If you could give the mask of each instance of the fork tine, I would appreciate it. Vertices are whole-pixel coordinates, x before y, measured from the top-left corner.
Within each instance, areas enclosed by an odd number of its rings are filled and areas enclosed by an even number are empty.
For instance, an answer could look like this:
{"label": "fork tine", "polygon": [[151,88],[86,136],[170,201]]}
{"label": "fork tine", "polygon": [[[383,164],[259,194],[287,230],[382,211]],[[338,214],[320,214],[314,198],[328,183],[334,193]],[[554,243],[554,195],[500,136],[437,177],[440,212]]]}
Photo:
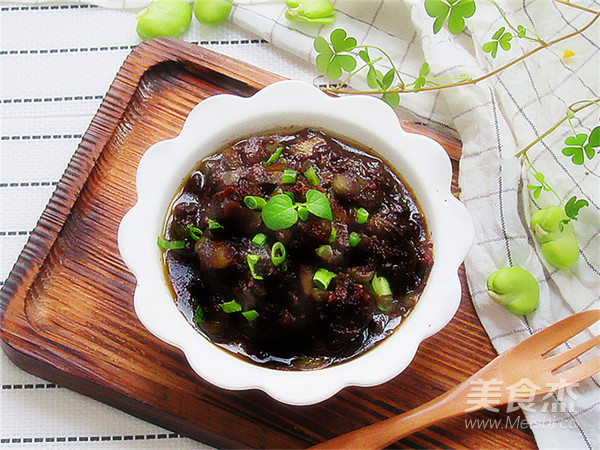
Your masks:
{"label": "fork tine", "polygon": [[600,309],[595,309],[572,315],[534,335],[528,339],[530,345],[537,345],[544,349],[544,354],[552,350],[570,338],[576,335],[596,322],[600,319]]}
{"label": "fork tine", "polygon": [[576,383],[588,378],[595,374],[600,372],[600,356],[579,365],[566,370],[562,372],[556,373],[554,376],[562,380],[564,379],[566,383],[565,385],[570,384]]}
{"label": "fork tine", "polygon": [[567,351],[557,355],[547,358],[547,361],[551,363],[552,371],[557,369],[581,355],[600,343],[600,335],[599,335],[592,338],[585,342],[578,345]]}

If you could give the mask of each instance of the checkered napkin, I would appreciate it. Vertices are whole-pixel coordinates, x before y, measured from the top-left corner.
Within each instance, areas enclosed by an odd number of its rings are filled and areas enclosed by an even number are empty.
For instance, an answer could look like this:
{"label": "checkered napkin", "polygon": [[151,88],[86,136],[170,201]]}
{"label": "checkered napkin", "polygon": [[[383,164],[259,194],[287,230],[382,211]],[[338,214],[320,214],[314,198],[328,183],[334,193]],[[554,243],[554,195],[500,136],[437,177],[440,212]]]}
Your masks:
{"label": "checkered napkin", "polygon": [[[545,174],[565,203],[573,194],[590,202],[574,225],[580,246],[580,256],[575,268],[561,272],[546,263],[528,228],[531,213],[556,203],[556,199],[544,192],[539,199],[533,199],[525,185],[538,183],[528,178],[515,153],[552,126],[564,115],[567,106],[579,100],[598,98],[600,90],[599,23],[595,24],[585,32],[544,50],[476,85],[400,96],[399,116],[419,121],[460,138],[463,144],[460,172],[461,199],[473,215],[476,231],[474,245],[465,262],[470,291],[479,317],[496,349],[502,352],[543,328],[573,313],[597,307],[600,294],[599,208],[600,199],[598,158],[576,167],[561,152],[565,138],[574,132],[564,123],[529,151],[528,155],[538,171]],[[504,23],[496,7],[478,0],[476,14],[468,19],[465,31],[456,37],[444,27],[437,35],[432,32],[433,19],[426,14],[422,0],[336,0],[337,20],[331,25],[318,27],[291,23],[285,19],[283,2],[239,0],[233,10],[230,21],[287,52],[290,66],[314,62],[316,53],[312,45],[316,35],[328,36],[333,29],[342,27],[361,44],[378,45],[386,50],[408,83],[413,82],[423,62],[429,62],[432,76],[450,78],[466,73],[475,78],[501,66],[522,53],[535,48],[535,43],[521,44],[514,38],[510,52],[502,52],[494,59],[481,48]],[[598,379],[591,379],[570,390],[520,404],[541,448],[600,448],[600,385]],[[594,14],[549,0],[498,0],[498,4],[512,23],[531,27],[548,42],[573,32],[592,20]],[[538,310],[525,317],[514,315],[490,300],[486,292],[486,279],[494,270],[508,266],[520,266],[530,271],[540,283],[541,298]],[[588,108],[573,121],[577,129],[587,133],[598,124],[598,108]],[[136,9],[151,3],[145,0],[107,0],[94,2],[107,8]],[[598,0],[581,0],[576,3],[594,10],[600,9]],[[357,78],[350,86],[361,89],[365,81]],[[567,49],[575,53],[570,59],[562,57]],[[567,346],[576,345],[578,339],[572,339]]]}

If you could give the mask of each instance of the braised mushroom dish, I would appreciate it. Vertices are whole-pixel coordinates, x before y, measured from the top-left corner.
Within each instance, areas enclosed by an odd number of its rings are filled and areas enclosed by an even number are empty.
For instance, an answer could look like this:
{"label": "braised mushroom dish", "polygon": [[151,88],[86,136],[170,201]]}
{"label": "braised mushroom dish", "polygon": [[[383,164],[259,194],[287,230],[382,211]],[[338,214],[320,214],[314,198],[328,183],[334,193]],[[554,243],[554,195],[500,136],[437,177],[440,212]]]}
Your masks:
{"label": "braised mushroom dish", "polygon": [[424,218],[410,190],[383,160],[355,146],[315,129],[248,137],[200,161],[185,180],[175,197],[165,220],[164,235],[159,237],[166,275],[179,308],[209,340],[240,357],[271,368],[294,370],[307,370],[338,364],[365,352],[392,333],[413,308],[424,286],[433,262],[432,248]]}

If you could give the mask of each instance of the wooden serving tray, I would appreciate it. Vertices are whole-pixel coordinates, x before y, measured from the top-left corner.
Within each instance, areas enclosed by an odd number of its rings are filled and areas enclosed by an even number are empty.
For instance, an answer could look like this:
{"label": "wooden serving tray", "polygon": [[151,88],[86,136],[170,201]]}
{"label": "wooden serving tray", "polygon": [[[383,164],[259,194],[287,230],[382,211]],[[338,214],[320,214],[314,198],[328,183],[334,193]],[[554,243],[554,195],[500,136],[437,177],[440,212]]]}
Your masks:
{"label": "wooden serving tray", "polygon": [[[423,343],[409,368],[390,382],[374,388],[348,388],[323,403],[305,408],[282,405],[260,391],[230,392],[205,383],[188,366],[181,352],[152,336],[138,320],[133,309],[134,278],[121,260],[117,245],[117,231],[122,215],[136,203],[135,176],[139,159],[151,144],[177,135],[193,105],[212,95],[226,93],[247,96],[282,78],[191,44],[171,39],[155,39],[136,47],[122,66],[0,294],[0,335],[4,351],[17,365],[38,376],[94,398],[173,431],[218,447],[297,448],[311,445],[419,406],[459,383],[495,357],[495,353],[474,312],[463,277],[463,296],[459,312],[446,328]],[[466,429],[465,419],[498,419],[515,424],[520,413],[496,414],[485,411],[446,421],[396,443],[399,447],[536,447],[530,431],[516,428]],[[460,154],[460,143],[407,123],[409,130],[434,135],[456,160]]]}

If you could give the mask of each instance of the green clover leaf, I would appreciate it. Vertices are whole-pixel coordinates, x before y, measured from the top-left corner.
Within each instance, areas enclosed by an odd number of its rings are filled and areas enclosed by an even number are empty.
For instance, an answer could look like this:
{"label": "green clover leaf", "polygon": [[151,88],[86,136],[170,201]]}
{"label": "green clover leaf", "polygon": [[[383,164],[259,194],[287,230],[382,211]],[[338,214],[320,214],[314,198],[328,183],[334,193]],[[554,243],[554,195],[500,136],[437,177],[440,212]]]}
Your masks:
{"label": "green clover leaf", "polygon": [[566,156],[571,158],[572,163],[578,165],[582,165],[584,161],[584,155],[586,152],[584,146],[589,137],[584,133],[580,133],[575,136],[570,136],[565,139],[565,144],[568,146],[562,149],[562,153]]}
{"label": "green clover leaf", "polygon": [[505,27],[500,27],[494,34],[491,41],[485,43],[482,48],[484,52],[491,54],[492,58],[496,58],[499,47],[506,51],[510,50],[511,46],[510,42],[513,36],[510,32],[505,32]]}
{"label": "green clover leaf", "polygon": [[545,177],[542,173],[538,172],[534,174],[534,178],[541,184],[539,185],[534,185],[530,184],[526,187],[531,190],[534,198],[537,199],[540,197],[542,190],[546,191],[550,191],[551,189],[545,181]]}
{"label": "green clover leaf", "polygon": [[424,62],[419,71],[419,75],[415,81],[414,86],[414,88],[418,90],[420,89],[426,84],[427,80],[427,75],[429,75],[430,71],[429,63]]}
{"label": "green clover leaf", "polygon": [[585,207],[589,206],[589,203],[584,199],[578,199],[575,195],[569,199],[565,205],[565,212],[567,216],[572,220],[576,220],[580,210]]}
{"label": "green clover leaf", "polygon": [[475,13],[476,7],[474,0],[425,0],[425,9],[429,16],[435,18],[433,29],[434,33],[438,33],[447,19],[449,31],[454,34],[459,34],[465,29],[465,23],[464,19],[470,17]]}
{"label": "green clover leaf", "polygon": [[595,156],[596,152],[595,148],[600,147],[600,126],[597,126],[591,131],[586,143],[583,148],[588,159],[592,159]]}
{"label": "green clover leaf", "polygon": [[354,56],[350,54],[340,54],[345,52],[349,52],[355,48],[357,44],[356,38],[348,37],[346,31],[338,28],[332,31],[329,44],[322,36],[318,36],[315,40],[313,45],[318,54],[316,58],[316,65],[318,70],[325,73],[329,79],[337,79],[341,77],[343,71],[350,72],[356,68],[356,60]]}

